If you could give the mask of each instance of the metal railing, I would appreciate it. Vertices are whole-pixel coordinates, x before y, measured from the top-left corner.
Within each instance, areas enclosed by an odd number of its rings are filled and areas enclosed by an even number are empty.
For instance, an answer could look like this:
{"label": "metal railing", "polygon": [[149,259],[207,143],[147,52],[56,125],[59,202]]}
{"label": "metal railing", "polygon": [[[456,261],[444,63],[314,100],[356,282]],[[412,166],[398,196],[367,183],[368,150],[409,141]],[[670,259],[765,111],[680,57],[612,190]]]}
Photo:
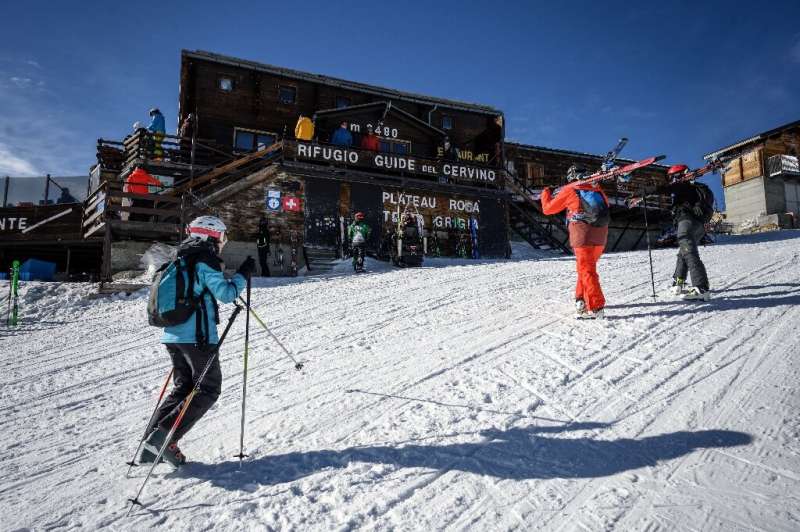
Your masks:
{"label": "metal railing", "polygon": [[781,175],[794,176],[800,176],[800,161],[797,156],[785,155],[775,155],[768,158],[767,163],[767,170],[770,177]]}

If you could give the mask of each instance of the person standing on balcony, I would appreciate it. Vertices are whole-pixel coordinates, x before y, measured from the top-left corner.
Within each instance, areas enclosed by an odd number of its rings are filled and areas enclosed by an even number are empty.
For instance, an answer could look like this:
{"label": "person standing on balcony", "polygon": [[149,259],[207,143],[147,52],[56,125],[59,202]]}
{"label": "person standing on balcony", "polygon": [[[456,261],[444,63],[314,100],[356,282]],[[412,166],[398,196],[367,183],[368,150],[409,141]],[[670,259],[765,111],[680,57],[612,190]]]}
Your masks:
{"label": "person standing on balcony", "polygon": [[181,159],[186,162],[191,162],[191,150],[195,127],[194,113],[189,113],[181,124],[179,131],[180,143]]}
{"label": "person standing on balcony", "polygon": [[343,121],[337,129],[333,133],[331,137],[331,144],[344,147],[351,147],[353,144],[353,138],[351,133],[349,130],[347,121]]}
{"label": "person standing on balcony", "polygon": [[165,124],[165,118],[158,108],[154,108],[150,110],[149,114],[151,118],[151,122],[147,128],[150,133],[152,133],[154,141],[153,156],[154,159],[159,160],[163,158],[163,152],[162,143],[166,133]]}
{"label": "person standing on balcony", "polygon": [[371,151],[375,152],[379,151],[379,138],[374,132],[372,125],[366,125],[367,132],[362,138],[360,145],[362,149]]}
{"label": "person standing on balcony", "polygon": [[296,140],[309,141],[313,140],[314,134],[314,124],[310,118],[302,115],[299,115],[297,123],[295,129],[295,136]]}
{"label": "person standing on balcony", "polygon": [[596,266],[606,246],[610,216],[608,199],[598,184],[578,184],[573,182],[581,179],[587,173],[585,169],[574,165],[568,170],[567,177],[568,184],[554,194],[549,187],[545,187],[541,194],[542,212],[546,215],[554,215],[566,209],[569,240],[576,256],[577,280],[575,294],[576,319],[603,319],[604,313],[605,299],[601,288]]}
{"label": "person standing on balcony", "polygon": [[259,223],[257,241],[257,248],[261,273],[261,277],[270,277],[270,273],[268,265],[269,261],[270,239],[267,217],[261,216]]}
{"label": "person standing on balcony", "polygon": [[[126,177],[123,191],[129,193],[139,195],[145,195],[151,193],[149,186],[159,187],[159,192],[163,186],[163,183],[142,168],[137,168]],[[147,198],[125,198],[129,203],[131,208],[147,208],[152,209],[154,205],[154,201]],[[131,212],[127,220],[134,221],[150,221],[150,216],[143,213],[135,213]]]}

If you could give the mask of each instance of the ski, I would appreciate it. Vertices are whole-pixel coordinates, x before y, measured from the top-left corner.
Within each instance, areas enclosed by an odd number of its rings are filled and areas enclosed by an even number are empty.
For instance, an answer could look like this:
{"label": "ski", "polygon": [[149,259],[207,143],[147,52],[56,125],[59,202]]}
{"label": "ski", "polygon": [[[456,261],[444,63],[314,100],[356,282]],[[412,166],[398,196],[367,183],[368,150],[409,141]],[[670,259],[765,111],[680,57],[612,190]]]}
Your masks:
{"label": "ski", "polygon": [[[676,181],[677,182],[693,181],[708,173],[715,172],[722,168],[724,164],[721,160],[716,160],[704,166],[687,172]],[[632,196],[627,201],[628,208],[632,208],[636,207],[642,202],[644,198],[640,196]]]}
{"label": "ski", "polygon": [[296,231],[290,231],[290,272],[292,276],[297,276],[298,272],[298,265],[297,261],[298,249],[297,245],[298,243],[298,237]]}
{"label": "ski", "polygon": [[602,166],[603,168],[607,168],[611,164],[618,158],[619,154],[626,145],[629,139],[623,136],[618,142],[616,146],[606,154]]}
{"label": "ski", "polygon": [[18,292],[20,268],[20,262],[16,259],[12,264],[11,291],[9,303],[11,307],[10,325],[15,327],[18,323]]}
{"label": "ski", "polygon": [[608,171],[599,171],[583,179],[572,182],[561,188],[567,188],[585,184],[592,184],[614,179],[629,174],[634,171],[644,168],[665,159],[665,155],[650,157],[624,166],[618,167]]}

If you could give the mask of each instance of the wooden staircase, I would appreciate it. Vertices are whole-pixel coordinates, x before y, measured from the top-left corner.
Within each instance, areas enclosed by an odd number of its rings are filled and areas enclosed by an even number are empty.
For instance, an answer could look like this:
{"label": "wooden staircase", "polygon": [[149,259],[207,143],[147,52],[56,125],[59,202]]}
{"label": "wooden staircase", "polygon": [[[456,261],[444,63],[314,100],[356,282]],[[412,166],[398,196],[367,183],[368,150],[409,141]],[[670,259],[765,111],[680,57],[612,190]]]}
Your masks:
{"label": "wooden staircase", "polygon": [[567,243],[569,238],[566,226],[558,216],[547,216],[542,213],[540,203],[533,199],[533,192],[520,182],[515,173],[508,172],[509,178],[507,182],[508,186],[516,195],[509,203],[509,219],[511,229],[532,246],[537,249],[551,249],[571,256],[572,252]]}

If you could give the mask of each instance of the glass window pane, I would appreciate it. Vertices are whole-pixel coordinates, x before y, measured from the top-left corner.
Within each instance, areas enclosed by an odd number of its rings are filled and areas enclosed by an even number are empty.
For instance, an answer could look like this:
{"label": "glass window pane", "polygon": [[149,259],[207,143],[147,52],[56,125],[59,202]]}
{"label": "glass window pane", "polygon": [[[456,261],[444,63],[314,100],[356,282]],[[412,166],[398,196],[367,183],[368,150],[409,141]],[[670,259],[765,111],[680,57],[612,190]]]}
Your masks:
{"label": "glass window pane", "polygon": [[394,153],[398,154],[405,155],[408,153],[407,149],[407,145],[404,143],[395,143],[394,146]]}
{"label": "glass window pane", "polygon": [[447,115],[443,115],[442,118],[442,129],[449,130],[453,128],[453,119],[452,117]]}
{"label": "glass window pane", "polygon": [[350,99],[349,98],[341,97],[337,97],[336,100],[335,106],[337,109],[340,108],[347,107],[351,105]]}
{"label": "glass window pane", "polygon": [[237,130],[235,140],[235,149],[242,151],[251,151],[254,146],[254,134],[249,132]]}
{"label": "glass window pane", "polygon": [[271,135],[259,134],[256,139],[257,143],[256,150],[261,150],[274,144],[275,140],[275,136]]}
{"label": "glass window pane", "polygon": [[382,152],[390,152],[390,150],[391,146],[389,142],[384,140],[379,140],[379,150]]}
{"label": "glass window pane", "polygon": [[286,104],[291,104],[295,103],[296,97],[296,90],[294,87],[284,86],[279,86],[279,99],[281,103]]}
{"label": "glass window pane", "polygon": [[219,81],[219,86],[220,90],[227,92],[231,92],[233,89],[233,83],[232,79],[228,78],[220,78]]}

